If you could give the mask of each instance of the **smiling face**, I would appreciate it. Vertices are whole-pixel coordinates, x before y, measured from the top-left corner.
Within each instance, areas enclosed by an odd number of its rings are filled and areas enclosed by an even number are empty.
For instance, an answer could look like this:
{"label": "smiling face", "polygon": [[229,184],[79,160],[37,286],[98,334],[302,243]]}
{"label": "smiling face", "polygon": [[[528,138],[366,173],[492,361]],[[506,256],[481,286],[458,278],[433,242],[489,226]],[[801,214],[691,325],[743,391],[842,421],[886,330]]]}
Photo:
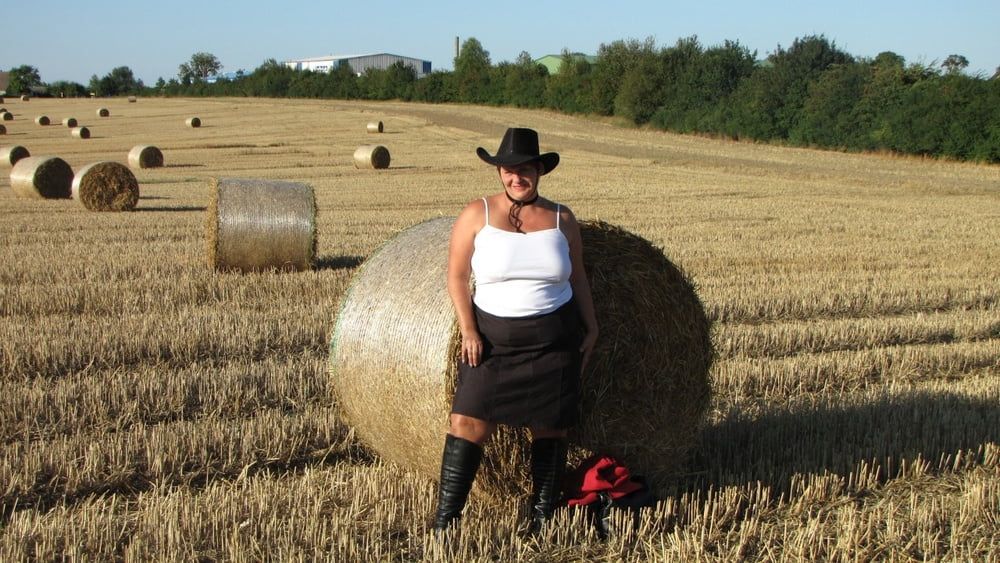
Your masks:
{"label": "smiling face", "polygon": [[539,178],[541,174],[540,163],[536,162],[531,162],[515,166],[498,166],[500,178],[505,190],[510,198],[520,201],[525,201],[530,200],[535,197]]}

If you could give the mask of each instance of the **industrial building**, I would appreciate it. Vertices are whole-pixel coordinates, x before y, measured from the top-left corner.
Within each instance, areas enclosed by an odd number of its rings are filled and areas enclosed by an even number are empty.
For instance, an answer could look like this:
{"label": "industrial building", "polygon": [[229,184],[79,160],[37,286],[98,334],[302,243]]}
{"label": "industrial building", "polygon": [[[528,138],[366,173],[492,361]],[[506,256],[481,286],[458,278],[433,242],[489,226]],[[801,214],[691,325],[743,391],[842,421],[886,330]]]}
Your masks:
{"label": "industrial building", "polygon": [[316,72],[328,72],[342,65],[349,65],[352,70],[360,76],[370,68],[382,70],[388,69],[392,65],[400,61],[413,68],[418,79],[431,73],[431,62],[415,58],[386,53],[376,53],[374,54],[352,55],[329,55],[321,57],[285,61],[286,65],[295,70],[310,70]]}
{"label": "industrial building", "polygon": [[[545,66],[548,70],[550,75],[558,74],[563,60],[563,55],[550,54],[537,59],[533,62]],[[574,61],[586,61],[592,65],[597,63],[598,57],[593,55],[588,55],[576,52],[570,55]]]}

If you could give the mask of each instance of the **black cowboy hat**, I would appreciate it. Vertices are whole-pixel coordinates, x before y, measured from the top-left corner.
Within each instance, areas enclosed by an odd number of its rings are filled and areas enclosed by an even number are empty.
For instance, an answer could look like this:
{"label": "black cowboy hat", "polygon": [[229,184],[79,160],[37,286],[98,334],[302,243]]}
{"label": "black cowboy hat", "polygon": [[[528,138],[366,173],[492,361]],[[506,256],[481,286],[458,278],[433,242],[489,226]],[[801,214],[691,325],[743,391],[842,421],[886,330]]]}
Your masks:
{"label": "black cowboy hat", "polygon": [[482,147],[477,148],[476,153],[483,161],[496,166],[515,166],[530,162],[541,162],[543,166],[540,175],[546,174],[555,168],[559,162],[559,154],[554,152],[539,154],[538,136],[535,130],[527,128],[507,128],[496,155],[492,156]]}

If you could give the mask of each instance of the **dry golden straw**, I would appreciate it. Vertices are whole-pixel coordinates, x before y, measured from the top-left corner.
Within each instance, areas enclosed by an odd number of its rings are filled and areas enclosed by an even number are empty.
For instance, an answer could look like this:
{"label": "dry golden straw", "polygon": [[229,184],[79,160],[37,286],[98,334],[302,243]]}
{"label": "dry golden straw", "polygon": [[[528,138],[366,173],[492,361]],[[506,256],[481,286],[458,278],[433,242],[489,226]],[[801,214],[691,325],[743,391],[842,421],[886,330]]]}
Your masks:
{"label": "dry golden straw", "polygon": [[8,111],[3,111],[5,112],[0,112],[0,119],[1,117],[3,121],[10,121],[14,119],[14,118],[13,114]]}
{"label": "dry golden straw", "polygon": [[50,120],[47,116],[43,115],[35,117],[35,123],[38,125],[42,126],[46,126],[50,124]]}
{"label": "dry golden straw", "polygon": [[196,128],[201,126],[201,121],[199,117],[191,117],[186,120],[186,125],[193,128]]}
{"label": "dry golden straw", "polygon": [[69,118],[64,118],[62,121],[63,126],[70,127],[70,128],[75,127],[77,127],[78,123],[77,119],[76,119],[72,117],[67,117]]}
{"label": "dry golden straw", "polygon": [[[578,455],[596,451],[613,455],[660,485],[678,472],[695,438],[710,398],[708,371],[713,358],[709,321],[690,281],[650,242],[617,227],[598,222],[582,224],[586,266],[591,282],[602,336],[582,380],[581,422],[570,436]],[[446,261],[452,218],[439,218],[414,226],[391,240],[363,263],[343,301],[331,341],[330,368],[333,388],[344,416],[361,438],[386,459],[408,467],[430,478],[436,478],[457,369],[458,327],[446,287]],[[482,491],[498,496],[527,485],[528,439],[504,427],[488,444],[485,465],[476,482]]]}
{"label": "dry golden straw", "polygon": [[128,98],[128,102],[131,103],[135,103],[137,100],[136,96],[129,96]]}
{"label": "dry golden straw", "polygon": [[380,145],[362,145],[355,150],[353,157],[356,168],[384,169],[389,167],[391,158],[387,148]]}
{"label": "dry golden straw", "polygon": [[368,123],[366,128],[368,133],[383,133],[383,121],[378,121],[376,122],[372,122]]}
{"label": "dry golden straw", "polygon": [[77,172],[72,181],[72,197],[80,202],[87,209],[91,211],[128,211],[134,209],[139,199],[139,185],[137,179],[127,166],[116,162],[99,162],[85,166]]}
{"label": "dry golden straw", "polygon": [[110,112],[108,108],[103,107],[98,109],[96,113],[98,117],[108,117],[110,116]]}
{"label": "dry golden straw", "polygon": [[30,156],[29,152],[25,147],[17,145],[0,147],[0,163],[6,166],[12,166],[22,159]]}
{"label": "dry golden straw", "polygon": [[68,198],[71,196],[71,186],[73,179],[73,172],[69,164],[60,158],[51,156],[23,157],[13,167],[10,174],[11,187],[16,196],[24,198],[43,199]]}
{"label": "dry golden straw", "polygon": [[149,145],[137,145],[131,149],[128,155],[128,162],[130,167],[136,169],[163,167],[164,162],[163,155],[159,148]]}
{"label": "dry golden straw", "polygon": [[299,271],[311,269],[315,260],[316,248],[316,203],[312,187],[300,183],[255,179],[221,179],[212,181],[212,194],[207,216],[206,232],[208,261],[211,267],[221,271],[236,271],[247,272],[272,270]]}
{"label": "dry golden straw", "polygon": [[84,139],[88,139],[90,136],[90,130],[86,127],[76,127],[71,130],[71,135],[76,138]]}

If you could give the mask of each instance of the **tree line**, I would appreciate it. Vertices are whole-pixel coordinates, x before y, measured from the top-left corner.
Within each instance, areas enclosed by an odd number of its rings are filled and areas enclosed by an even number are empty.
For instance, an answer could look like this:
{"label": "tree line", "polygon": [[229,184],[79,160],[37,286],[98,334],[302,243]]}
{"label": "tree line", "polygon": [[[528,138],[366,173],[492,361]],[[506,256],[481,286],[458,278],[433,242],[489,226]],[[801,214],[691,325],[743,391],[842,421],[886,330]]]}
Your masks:
{"label": "tree line", "polygon": [[787,48],[780,46],[763,60],[735,40],[706,48],[694,37],[680,38],[673,46],[657,47],[652,39],[628,39],[601,45],[594,64],[565,50],[558,73],[551,74],[524,51],[512,62],[492,63],[489,54],[475,37],[464,41],[451,71],[437,71],[418,79],[414,69],[402,63],[358,74],[344,64],[327,72],[297,71],[270,58],[250,73],[238,73],[233,79],[207,80],[222,67],[211,54],[197,53],[179,68],[178,76],[146,88],[123,66],[100,78],[93,76],[89,89],[103,96],[131,93],[173,96],[242,96],[452,102],[553,109],[568,113],[619,117],[629,122],[670,131],[846,150],[895,152],[1000,163],[1000,70],[990,78],[963,73],[969,62],[962,55],[951,55],[939,64],[908,63],[894,52],[883,52],[873,58],[854,57],[820,34],[795,39]]}

